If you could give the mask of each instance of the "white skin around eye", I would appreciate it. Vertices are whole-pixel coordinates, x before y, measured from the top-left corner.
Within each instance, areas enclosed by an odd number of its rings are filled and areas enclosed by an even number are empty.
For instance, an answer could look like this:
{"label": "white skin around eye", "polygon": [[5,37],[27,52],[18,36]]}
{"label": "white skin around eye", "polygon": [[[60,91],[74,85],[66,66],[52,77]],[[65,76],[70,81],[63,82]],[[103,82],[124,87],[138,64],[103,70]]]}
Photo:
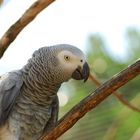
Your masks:
{"label": "white skin around eye", "polygon": [[79,57],[68,51],[63,51],[59,53],[58,56],[59,61],[62,66],[68,70],[75,70],[78,66],[82,67],[85,61],[85,58],[83,56],[79,56]]}

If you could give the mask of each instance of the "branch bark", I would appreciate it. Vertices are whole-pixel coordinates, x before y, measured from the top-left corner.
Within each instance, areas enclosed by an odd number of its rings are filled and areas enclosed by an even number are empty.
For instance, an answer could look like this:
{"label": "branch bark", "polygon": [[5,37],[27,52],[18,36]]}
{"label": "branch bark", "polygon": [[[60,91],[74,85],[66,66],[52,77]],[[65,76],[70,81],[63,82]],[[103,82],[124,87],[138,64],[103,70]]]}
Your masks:
{"label": "branch bark", "polygon": [[[140,112],[140,109],[136,107],[129,102],[128,103],[127,99],[125,99],[123,95],[119,92],[116,91],[112,93],[121,103],[125,105],[129,108],[135,111]],[[101,86],[102,83],[97,79],[95,75],[90,74],[89,78],[95,83],[98,87]]]}
{"label": "branch bark", "polygon": [[26,11],[25,12],[21,18],[19,19],[8,29],[0,40],[0,58],[2,57],[5,51],[8,47],[15,39],[19,33],[23,30],[25,26],[29,24],[39,13],[53,2],[56,0],[39,0],[37,1]]}
{"label": "branch bark", "polygon": [[57,125],[53,128],[40,139],[41,140],[54,140],[61,136],[61,135],[69,129],[81,118],[89,111],[94,108],[106,98],[113,92],[117,89],[125,84],[129,81],[134,78],[139,74],[140,74],[140,59],[133,64],[129,66],[129,67],[122,71],[118,74],[113,76],[110,80],[107,81],[98,88],[88,96],[85,98],[71,109],[67,114],[58,121]]}

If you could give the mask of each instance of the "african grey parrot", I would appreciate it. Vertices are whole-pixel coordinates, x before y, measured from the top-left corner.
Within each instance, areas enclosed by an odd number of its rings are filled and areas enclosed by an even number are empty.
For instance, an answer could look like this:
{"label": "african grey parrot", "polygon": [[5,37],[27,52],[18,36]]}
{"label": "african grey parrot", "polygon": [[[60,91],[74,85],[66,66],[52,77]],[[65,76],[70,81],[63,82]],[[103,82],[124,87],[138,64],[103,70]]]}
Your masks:
{"label": "african grey parrot", "polygon": [[62,83],[67,81],[71,78],[78,80],[82,80],[87,81],[89,74],[89,67],[81,50],[71,45],[63,44],[47,47],[41,48],[33,53],[32,58],[28,62],[22,69],[15,71],[10,72],[0,77],[0,140],[36,140],[46,131],[50,128],[55,125],[58,117],[58,107],[59,103],[58,100],[57,93]]}

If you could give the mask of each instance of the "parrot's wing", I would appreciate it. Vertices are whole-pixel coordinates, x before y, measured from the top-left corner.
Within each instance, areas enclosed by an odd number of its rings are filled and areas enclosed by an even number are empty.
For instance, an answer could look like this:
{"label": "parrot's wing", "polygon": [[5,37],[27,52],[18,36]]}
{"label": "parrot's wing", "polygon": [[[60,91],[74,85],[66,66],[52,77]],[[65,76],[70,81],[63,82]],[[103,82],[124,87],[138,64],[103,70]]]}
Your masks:
{"label": "parrot's wing", "polygon": [[48,132],[50,129],[56,125],[58,119],[59,107],[59,102],[58,97],[57,95],[52,104],[52,110],[51,117],[47,123],[44,130],[44,133]]}
{"label": "parrot's wing", "polygon": [[22,77],[21,77],[22,75],[20,71],[14,71],[16,72],[11,72],[7,74],[0,77],[0,125],[4,124],[8,117],[10,112],[11,112],[11,111],[16,99],[18,96],[20,92],[21,87],[23,83]]}

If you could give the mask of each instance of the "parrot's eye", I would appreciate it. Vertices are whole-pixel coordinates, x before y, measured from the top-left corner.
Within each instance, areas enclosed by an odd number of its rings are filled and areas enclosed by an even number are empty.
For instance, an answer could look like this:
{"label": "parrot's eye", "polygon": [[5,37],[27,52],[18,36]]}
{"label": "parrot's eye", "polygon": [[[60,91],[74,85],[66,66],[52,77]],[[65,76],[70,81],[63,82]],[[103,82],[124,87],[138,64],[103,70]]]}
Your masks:
{"label": "parrot's eye", "polygon": [[67,62],[68,61],[70,60],[70,56],[66,55],[65,54],[64,58]]}

